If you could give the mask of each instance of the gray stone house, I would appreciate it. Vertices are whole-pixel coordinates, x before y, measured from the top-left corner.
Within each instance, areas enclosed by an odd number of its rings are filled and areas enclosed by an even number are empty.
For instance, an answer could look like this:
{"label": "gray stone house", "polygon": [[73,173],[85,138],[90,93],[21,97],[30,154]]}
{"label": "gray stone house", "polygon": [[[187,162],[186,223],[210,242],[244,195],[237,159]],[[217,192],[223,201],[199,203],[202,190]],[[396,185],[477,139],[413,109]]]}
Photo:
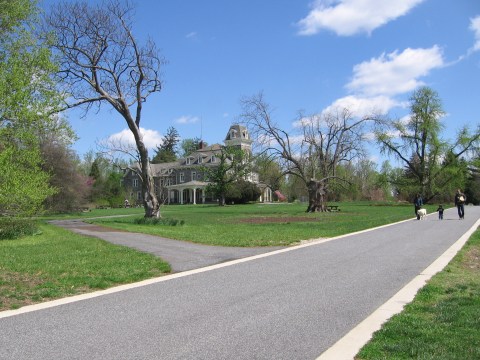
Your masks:
{"label": "gray stone house", "polygon": [[[221,151],[221,144],[214,144],[210,146],[202,146],[195,152],[174,162],[155,164],[150,164],[152,171],[157,195],[162,203],[167,204],[185,204],[216,203],[217,199],[213,195],[206,192],[208,181],[205,177],[202,169],[205,167],[213,167],[217,165],[219,160],[216,155]],[[246,128],[239,125],[231,125],[224,142],[226,146],[240,147],[244,151],[251,152],[251,147],[252,141]],[[142,203],[141,179],[133,169],[128,169],[125,173],[123,180],[131,201],[138,203]],[[272,190],[267,186],[259,182],[258,174],[252,172],[245,180],[255,183],[261,192],[260,202],[272,202]]]}

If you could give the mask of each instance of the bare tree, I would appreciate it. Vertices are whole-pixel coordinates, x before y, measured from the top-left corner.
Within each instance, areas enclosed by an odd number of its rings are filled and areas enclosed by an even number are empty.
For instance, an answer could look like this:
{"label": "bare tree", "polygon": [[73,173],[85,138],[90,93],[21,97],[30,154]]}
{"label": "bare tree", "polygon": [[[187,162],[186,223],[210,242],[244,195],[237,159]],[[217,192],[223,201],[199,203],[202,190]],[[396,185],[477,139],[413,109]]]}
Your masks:
{"label": "bare tree", "polygon": [[326,211],[326,198],[329,182],[335,179],[343,180],[336,175],[336,168],[340,163],[353,160],[364,155],[363,142],[363,124],[368,120],[367,118],[355,119],[349,110],[345,109],[332,113],[328,113],[306,117],[301,114],[297,122],[300,133],[294,134],[281,129],[272,118],[272,111],[261,94],[241,100],[243,109],[242,118],[250,129],[250,134],[256,139],[256,143],[260,145],[262,151],[280,163],[284,173],[296,176],[302,180],[308,191],[310,201],[306,212]]}
{"label": "bare tree", "polygon": [[134,137],[139,156],[140,171],[145,212],[145,217],[160,217],[160,205],[155,195],[153,178],[149,161],[148,151],[140,131],[140,125],[143,105],[150,95],[161,90],[160,70],[164,62],[153,42],[149,40],[142,47],[134,36],[132,29],[133,7],[129,1],[110,0],[100,4],[81,2],[65,2],[55,5],[47,16],[45,23],[48,30],[57,36],[53,46],[59,58],[60,69],[58,73],[66,97],[65,109],[82,106],[86,113],[94,107],[98,111],[102,104],[107,104],[120,114],[127,124]]}

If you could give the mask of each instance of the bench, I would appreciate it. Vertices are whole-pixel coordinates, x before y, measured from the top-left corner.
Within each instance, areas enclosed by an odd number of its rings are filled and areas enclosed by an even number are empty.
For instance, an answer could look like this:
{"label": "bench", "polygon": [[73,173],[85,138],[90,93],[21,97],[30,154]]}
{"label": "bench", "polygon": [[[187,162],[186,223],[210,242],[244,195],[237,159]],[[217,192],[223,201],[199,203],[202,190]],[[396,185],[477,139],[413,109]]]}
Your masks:
{"label": "bench", "polygon": [[338,205],[327,205],[327,211],[332,212],[336,212],[340,211],[340,209]]}

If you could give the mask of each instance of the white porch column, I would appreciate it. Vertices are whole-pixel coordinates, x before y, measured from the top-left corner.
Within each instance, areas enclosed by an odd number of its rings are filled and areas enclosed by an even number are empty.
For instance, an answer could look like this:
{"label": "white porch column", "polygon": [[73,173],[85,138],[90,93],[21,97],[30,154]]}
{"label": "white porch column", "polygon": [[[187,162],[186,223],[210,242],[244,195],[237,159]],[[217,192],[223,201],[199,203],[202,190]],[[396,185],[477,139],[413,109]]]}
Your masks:
{"label": "white porch column", "polygon": [[181,204],[185,203],[183,201],[183,189],[179,189],[180,204]]}
{"label": "white porch column", "polygon": [[194,186],[193,191],[193,204],[196,204],[196,189]]}
{"label": "white porch column", "polygon": [[201,188],[202,196],[202,204],[205,204],[205,189],[203,188]]}

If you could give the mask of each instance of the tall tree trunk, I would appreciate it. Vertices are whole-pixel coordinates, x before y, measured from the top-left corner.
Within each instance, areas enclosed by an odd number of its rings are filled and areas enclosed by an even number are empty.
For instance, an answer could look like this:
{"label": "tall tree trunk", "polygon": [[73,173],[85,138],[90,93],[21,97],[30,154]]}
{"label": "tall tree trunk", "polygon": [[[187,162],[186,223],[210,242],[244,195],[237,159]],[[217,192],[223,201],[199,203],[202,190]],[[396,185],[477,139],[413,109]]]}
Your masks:
{"label": "tall tree trunk", "polygon": [[160,212],[160,204],[155,193],[153,177],[151,173],[149,163],[146,168],[142,168],[142,180],[143,178],[142,185],[143,201],[145,212],[145,218],[157,218],[161,217]]}
{"label": "tall tree trunk", "polygon": [[307,184],[308,191],[309,197],[309,204],[306,212],[322,212],[327,211],[326,205],[326,201],[325,197],[326,193],[325,186],[324,182],[311,179]]}
{"label": "tall tree trunk", "polygon": [[140,161],[142,181],[142,187],[143,203],[145,211],[145,218],[161,218],[160,209],[160,202],[159,202],[155,192],[155,188],[153,176],[148,155],[148,150],[144,143],[139,127],[135,126],[132,122],[128,122],[135,139],[138,152],[140,157]]}

